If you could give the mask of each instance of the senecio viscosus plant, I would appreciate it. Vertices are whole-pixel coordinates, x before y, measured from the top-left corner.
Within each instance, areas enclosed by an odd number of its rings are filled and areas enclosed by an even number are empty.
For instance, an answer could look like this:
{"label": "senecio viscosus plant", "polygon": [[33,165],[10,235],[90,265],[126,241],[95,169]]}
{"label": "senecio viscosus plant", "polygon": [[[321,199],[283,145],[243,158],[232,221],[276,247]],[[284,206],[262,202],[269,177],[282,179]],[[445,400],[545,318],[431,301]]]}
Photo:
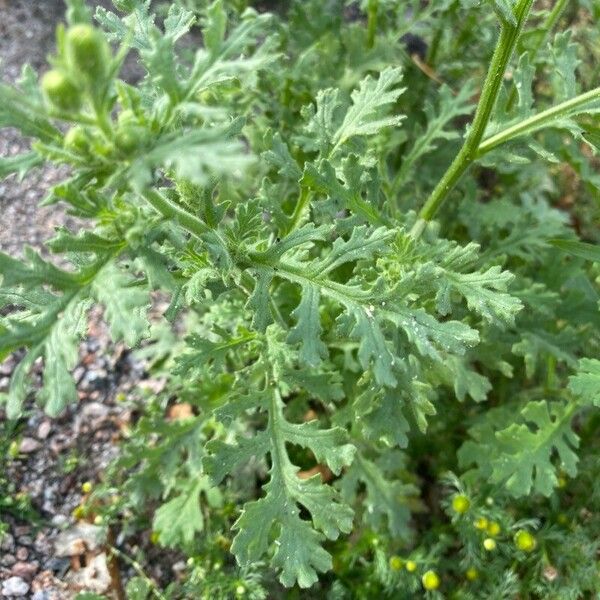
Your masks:
{"label": "senecio viscosus plant", "polygon": [[[560,148],[586,148],[579,166],[596,150],[600,88],[580,92],[575,77],[576,61],[568,35],[557,36],[564,74],[542,97],[549,107],[536,108],[534,82],[536,59],[565,3],[561,1],[536,30],[538,37],[524,50],[519,44],[534,4],[532,0],[430,3],[431,10],[495,11],[499,32],[483,83],[466,82],[457,93],[435,83],[438,99],[424,107],[424,125],[401,113],[410,109],[411,90],[403,87],[403,68],[392,63],[392,38],[379,39],[376,25],[404,10],[401,2],[363,2],[368,19],[348,24],[347,51],[356,66],[319,81],[319,59],[331,67],[341,42],[328,38],[333,49],[302,39],[330,27],[316,3],[310,28],[290,32],[279,18],[250,8],[228,18],[229,6],[218,0],[196,13],[173,2],[159,26],[144,0],[114,0],[120,16],[99,7],[94,19],[82,1],[69,0],[66,27],[58,27],[56,51],[42,77],[26,67],[18,84],[0,86],[0,126],[16,128],[33,140],[30,152],[1,159],[0,174],[24,174],[48,162],[67,166],[67,175],[44,199],[44,204],[63,203],[78,224],[75,230],[60,228],[45,247],[62,258],[59,264],[28,248],[21,259],[0,253],[0,358],[18,353],[5,405],[8,418],[19,418],[30,388],[32,367],[41,358],[43,375],[36,399],[53,416],[78,397],[72,374],[90,307],[101,304],[113,339],[132,347],[152,341],[148,312],[153,290],[166,292],[171,302],[163,316],[169,322],[194,314],[184,349],[173,357],[172,380],[195,383],[202,433],[200,486],[191,485],[195,504],[213,487],[227,484],[250,460],[266,466],[260,492],[241,506],[231,550],[242,567],[267,559],[285,586],[311,587],[332,565],[328,542],[366,525],[406,544],[412,539],[411,507],[418,507],[418,490],[403,451],[417,438],[433,445],[455,419],[465,423],[457,462],[465,474],[459,486],[495,485],[514,497],[550,495],[561,477],[577,474],[579,436],[575,428],[600,404],[597,301],[592,272],[598,248],[579,241],[567,218],[519,184],[519,174],[536,165],[566,160]],[[472,172],[481,166],[504,165],[520,194],[477,204]],[[436,590],[441,582],[429,557],[418,564],[425,589]],[[144,72],[137,84],[118,78],[124,63],[134,56]],[[534,552],[536,539],[523,527],[514,539],[521,551]],[[458,492],[452,504],[457,515],[469,510],[468,496]],[[434,181],[436,155],[446,170]],[[497,547],[491,532],[484,549]]]}

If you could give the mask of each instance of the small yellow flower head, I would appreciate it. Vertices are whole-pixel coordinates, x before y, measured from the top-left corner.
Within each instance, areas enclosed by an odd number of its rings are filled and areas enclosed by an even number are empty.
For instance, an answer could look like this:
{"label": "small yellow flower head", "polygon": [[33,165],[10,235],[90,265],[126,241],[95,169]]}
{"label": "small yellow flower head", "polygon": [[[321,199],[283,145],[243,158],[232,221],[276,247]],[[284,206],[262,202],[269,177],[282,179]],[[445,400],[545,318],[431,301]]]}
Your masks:
{"label": "small yellow flower head", "polygon": [[499,535],[501,531],[501,527],[497,522],[493,521],[489,522],[487,528],[486,527],[487,532],[490,536],[495,537]]}
{"label": "small yellow flower head", "polygon": [[479,573],[476,568],[472,567],[471,567],[466,571],[465,575],[468,581],[474,581],[479,578]]}
{"label": "small yellow flower head", "polygon": [[82,491],[84,494],[88,494],[92,491],[93,487],[92,483],[88,481],[87,481],[83,483],[81,487]]}
{"label": "small yellow flower head", "polygon": [[85,515],[85,510],[83,506],[77,506],[72,512],[73,517],[78,520],[82,519]]}
{"label": "small yellow flower head", "polygon": [[425,590],[435,590],[439,588],[440,584],[440,578],[436,572],[432,570],[428,570],[422,577],[422,583]]}
{"label": "small yellow flower head", "polygon": [[452,501],[452,509],[458,514],[464,514],[469,510],[471,503],[469,499],[466,495],[462,494],[457,494],[459,495],[455,495]]}
{"label": "small yellow flower head", "polygon": [[94,524],[97,525],[101,525],[103,522],[103,518],[101,515],[97,515],[94,519]]}
{"label": "small yellow flower head", "polygon": [[405,567],[408,572],[413,572],[417,569],[417,565],[415,561],[411,560],[407,560],[409,561],[406,561]]}
{"label": "small yellow flower head", "polygon": [[536,547],[537,543],[535,537],[531,533],[526,530],[518,530],[514,537],[514,541],[515,545],[518,549],[528,553],[533,551]]}
{"label": "small yellow flower head", "polygon": [[152,544],[158,544],[160,536],[159,532],[157,531],[152,531],[150,535],[150,540]]}
{"label": "small yellow flower head", "polygon": [[391,570],[395,571],[399,571],[403,568],[404,564],[404,562],[399,556],[395,555],[389,558],[389,566]]}
{"label": "small yellow flower head", "polygon": [[235,590],[236,596],[240,597],[246,594],[246,589],[244,585],[241,584],[237,586]]}
{"label": "small yellow flower head", "polygon": [[557,486],[558,488],[562,488],[566,487],[567,483],[567,479],[563,476],[559,476],[557,480]]}
{"label": "small yellow flower head", "polygon": [[484,517],[480,517],[474,521],[474,525],[477,529],[484,530],[488,527],[488,519]]}
{"label": "small yellow flower head", "polygon": [[485,549],[485,550],[490,552],[495,550],[497,546],[497,544],[495,540],[491,538],[487,538],[483,541],[483,545]]}

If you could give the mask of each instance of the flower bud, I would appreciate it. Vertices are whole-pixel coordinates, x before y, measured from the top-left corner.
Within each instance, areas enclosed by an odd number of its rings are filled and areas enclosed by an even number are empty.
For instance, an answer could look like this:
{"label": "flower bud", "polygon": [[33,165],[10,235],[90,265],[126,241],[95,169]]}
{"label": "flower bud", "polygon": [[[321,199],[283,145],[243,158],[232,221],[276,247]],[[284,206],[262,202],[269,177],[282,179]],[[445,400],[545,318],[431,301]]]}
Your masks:
{"label": "flower bud", "polygon": [[56,70],[50,70],[42,77],[41,86],[45,96],[50,104],[60,110],[71,112],[77,111],[81,106],[81,98],[80,91],[75,83],[66,75],[60,71]]}
{"label": "flower bud", "polygon": [[93,85],[103,82],[107,75],[110,59],[110,48],[102,32],[88,24],[77,24],[67,30],[66,37],[66,53],[68,62],[73,71],[86,79]]}

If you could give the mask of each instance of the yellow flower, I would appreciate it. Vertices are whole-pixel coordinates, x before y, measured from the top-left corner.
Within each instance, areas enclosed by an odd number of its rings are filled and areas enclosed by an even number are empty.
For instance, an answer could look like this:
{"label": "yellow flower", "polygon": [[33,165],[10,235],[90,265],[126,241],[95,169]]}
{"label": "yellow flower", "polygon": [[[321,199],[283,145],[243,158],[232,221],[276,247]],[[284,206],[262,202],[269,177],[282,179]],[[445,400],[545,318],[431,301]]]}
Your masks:
{"label": "yellow flower", "polygon": [[514,537],[514,543],[518,549],[528,553],[533,551],[536,547],[537,543],[535,537],[531,533],[526,530],[518,530]]}
{"label": "yellow flower", "polygon": [[422,577],[422,581],[423,587],[427,590],[436,590],[440,585],[440,578],[436,572],[432,570],[428,570]]}
{"label": "yellow flower", "polygon": [[496,522],[492,521],[493,522],[489,522],[487,528],[486,527],[487,532],[490,536],[495,537],[500,534],[501,530],[501,526]]}
{"label": "yellow flower", "polygon": [[497,546],[497,544],[495,540],[491,538],[487,538],[483,541],[483,545],[486,551],[490,551],[490,552],[495,550]]}
{"label": "yellow flower", "polygon": [[415,561],[409,560],[408,560],[405,565],[407,571],[409,572],[413,572],[417,569],[417,565]]}
{"label": "yellow flower", "polygon": [[453,497],[452,503],[452,507],[455,512],[459,514],[464,514],[469,510],[471,503],[469,499],[465,494],[459,494]]}

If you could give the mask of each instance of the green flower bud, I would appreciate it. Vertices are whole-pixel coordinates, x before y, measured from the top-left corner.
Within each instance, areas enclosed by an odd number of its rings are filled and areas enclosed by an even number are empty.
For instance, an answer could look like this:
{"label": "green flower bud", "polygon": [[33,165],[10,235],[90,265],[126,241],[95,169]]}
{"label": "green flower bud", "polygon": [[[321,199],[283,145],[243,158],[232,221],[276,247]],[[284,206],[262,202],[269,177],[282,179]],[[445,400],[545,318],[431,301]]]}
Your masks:
{"label": "green flower bud", "polygon": [[66,51],[68,63],[74,72],[90,81],[93,85],[102,82],[106,77],[109,66],[111,53],[109,45],[102,32],[88,24],[77,24],[67,30],[66,37]]}
{"label": "green flower bud", "polygon": [[127,123],[129,124],[120,125],[116,131],[115,140],[115,144],[118,149],[125,153],[130,153],[143,144],[146,139],[146,130],[141,126]]}
{"label": "green flower bud", "polygon": [[76,154],[85,153],[89,150],[89,140],[83,128],[79,126],[75,126],[68,131],[64,139],[64,145],[65,149]]}
{"label": "green flower bud", "polygon": [[60,71],[56,70],[50,70],[42,77],[41,86],[43,91],[49,103],[59,110],[71,112],[77,111],[81,106],[81,98],[80,91],[74,82],[66,75]]}

